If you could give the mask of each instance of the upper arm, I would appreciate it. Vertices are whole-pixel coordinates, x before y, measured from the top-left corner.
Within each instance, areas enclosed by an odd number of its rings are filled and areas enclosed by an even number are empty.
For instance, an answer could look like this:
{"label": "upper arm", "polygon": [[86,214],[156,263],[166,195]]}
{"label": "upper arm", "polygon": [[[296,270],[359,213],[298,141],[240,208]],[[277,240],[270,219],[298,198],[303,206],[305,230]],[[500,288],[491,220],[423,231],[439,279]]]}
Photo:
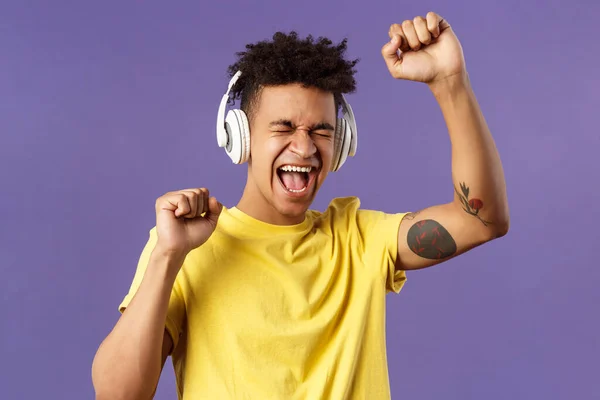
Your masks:
{"label": "upper arm", "polygon": [[414,213],[408,213],[403,219],[398,230],[398,256],[396,264],[397,269],[405,270],[426,268],[448,260],[495,238],[502,236],[505,232],[503,226],[498,224],[494,221],[487,221],[476,215],[468,213],[455,202],[433,206]]}

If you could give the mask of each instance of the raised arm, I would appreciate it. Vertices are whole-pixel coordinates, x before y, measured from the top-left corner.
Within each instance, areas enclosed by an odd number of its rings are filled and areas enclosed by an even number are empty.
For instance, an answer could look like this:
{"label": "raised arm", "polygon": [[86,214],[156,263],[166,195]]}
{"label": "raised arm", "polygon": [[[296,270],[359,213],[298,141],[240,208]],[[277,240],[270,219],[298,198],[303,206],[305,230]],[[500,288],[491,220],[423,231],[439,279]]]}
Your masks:
{"label": "raised arm", "polygon": [[176,284],[177,276],[184,263],[189,252],[205,243],[215,230],[223,206],[204,188],[194,188],[168,193],[158,198],[155,205],[156,213],[156,226],[142,253],[130,292],[131,299],[121,306],[123,313],[115,326],[99,347],[92,364],[92,380],[97,400],[116,399],[147,400],[153,397],[165,362],[181,332],[185,313],[185,305],[181,295],[177,295]]}
{"label": "raised arm", "polygon": [[[492,137],[471,87],[460,44],[449,24],[435,13],[429,13],[426,18],[419,17],[391,27],[389,34],[393,40],[382,48],[382,53],[391,73],[395,78],[419,81],[426,83],[438,102],[447,126],[452,148],[452,184],[453,198],[450,202],[426,208],[407,215],[401,223],[398,235],[398,259],[397,268],[406,270],[425,268],[453,258],[475,247],[507,234],[509,226],[509,214],[506,187],[501,161]],[[400,58],[396,52],[399,48],[403,52]]]}
{"label": "raised arm", "polygon": [[400,226],[398,240],[398,269],[414,269],[428,267],[457,256],[475,247],[506,234],[509,228],[509,215],[504,177],[501,162],[493,140],[482,115],[466,76],[455,76],[433,89],[443,113],[448,127],[452,149],[452,166],[453,198],[451,202],[423,209],[407,215]]}
{"label": "raised arm", "polygon": [[101,344],[94,358],[92,368],[92,380],[97,400],[126,398],[133,399],[148,400],[152,398],[158,384],[160,375],[173,344],[172,340],[165,328],[165,323],[171,293],[176,272],[184,261],[179,257],[174,257],[164,252],[153,252],[140,286],[131,302],[110,333]]}

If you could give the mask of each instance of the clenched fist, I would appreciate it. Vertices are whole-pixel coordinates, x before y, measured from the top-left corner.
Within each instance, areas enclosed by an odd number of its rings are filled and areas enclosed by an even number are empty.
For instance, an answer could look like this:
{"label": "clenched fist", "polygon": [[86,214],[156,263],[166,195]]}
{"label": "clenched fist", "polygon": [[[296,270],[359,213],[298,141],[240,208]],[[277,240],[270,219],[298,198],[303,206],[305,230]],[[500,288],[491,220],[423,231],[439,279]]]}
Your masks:
{"label": "clenched fist", "polygon": [[448,22],[439,15],[433,12],[428,12],[425,17],[420,16],[405,20],[400,24],[392,24],[388,32],[390,39],[381,49],[383,57],[391,75],[396,79],[400,79],[423,82],[430,84],[464,73],[466,69],[464,57],[461,45]]}
{"label": "clenched fist", "polygon": [[157,234],[158,238],[157,246],[162,251],[185,256],[192,250],[200,246],[207,241],[216,228],[219,216],[222,210],[222,206],[214,197],[210,197],[208,189],[203,188],[195,188],[169,192],[158,198],[155,205]]}

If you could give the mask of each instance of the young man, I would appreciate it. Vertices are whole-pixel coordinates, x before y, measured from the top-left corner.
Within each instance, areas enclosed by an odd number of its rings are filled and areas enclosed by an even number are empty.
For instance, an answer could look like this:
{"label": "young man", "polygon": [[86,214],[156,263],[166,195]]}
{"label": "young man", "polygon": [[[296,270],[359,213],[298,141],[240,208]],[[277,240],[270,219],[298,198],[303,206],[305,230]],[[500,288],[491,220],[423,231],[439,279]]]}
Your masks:
{"label": "young man", "polygon": [[[121,318],[99,348],[93,364],[93,380],[98,399],[151,399],[167,356],[172,355],[180,399],[390,399],[385,342],[385,293],[399,292],[405,281],[405,271],[432,266],[507,233],[509,220],[503,173],[499,156],[469,83],[461,47],[450,26],[438,15],[431,13],[390,27],[390,41],[383,46],[382,55],[393,78],[425,82],[441,106],[452,143],[452,173],[455,189],[453,202],[410,213],[391,214],[361,209],[357,198],[334,198],[324,213],[308,209],[329,172],[341,165],[340,154],[350,154],[355,133],[350,114],[336,121],[338,106],[344,104],[342,94],[354,91],[353,68],[356,62],[344,60],[345,41],[335,47],[327,40],[298,39],[296,35],[275,34],[272,41],[250,45],[230,69],[231,75],[242,72],[232,89],[244,112],[227,119],[229,135],[219,139],[237,162],[248,161],[247,186],[237,206],[230,209],[221,205],[205,188],[181,190],[165,194],[156,201],[156,225],[141,256],[131,289],[120,306]],[[244,142],[242,129],[250,130]]]}

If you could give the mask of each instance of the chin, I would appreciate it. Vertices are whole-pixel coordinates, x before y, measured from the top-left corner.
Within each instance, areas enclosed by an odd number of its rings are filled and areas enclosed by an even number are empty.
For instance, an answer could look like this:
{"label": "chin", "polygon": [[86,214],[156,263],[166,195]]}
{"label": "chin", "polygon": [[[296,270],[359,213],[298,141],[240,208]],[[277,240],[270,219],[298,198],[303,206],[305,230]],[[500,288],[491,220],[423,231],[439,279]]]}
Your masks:
{"label": "chin", "polygon": [[287,190],[276,174],[272,187],[272,205],[277,211],[280,214],[291,220],[295,220],[299,223],[303,220],[306,212],[313,202],[320,185],[318,174],[311,178],[304,190],[295,192]]}
{"label": "chin", "polygon": [[282,215],[287,217],[303,219],[305,213],[310,207],[314,199],[314,193],[307,194],[304,196],[298,196],[297,194],[289,195],[281,192],[275,194],[272,199],[274,208]]}

